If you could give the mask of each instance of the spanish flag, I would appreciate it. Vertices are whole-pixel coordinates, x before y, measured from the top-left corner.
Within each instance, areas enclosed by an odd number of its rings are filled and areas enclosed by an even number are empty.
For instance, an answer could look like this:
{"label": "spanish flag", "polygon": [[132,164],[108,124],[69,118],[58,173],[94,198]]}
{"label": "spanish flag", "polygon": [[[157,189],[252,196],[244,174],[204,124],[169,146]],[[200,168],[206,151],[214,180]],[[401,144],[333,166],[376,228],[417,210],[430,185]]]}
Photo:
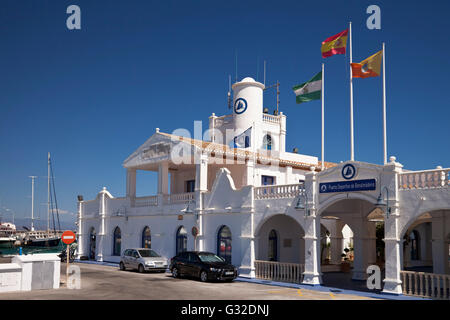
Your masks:
{"label": "spanish flag", "polygon": [[383,52],[381,50],[368,58],[359,63],[351,63],[352,71],[352,76],[355,78],[362,78],[375,77],[380,75],[380,72]]}
{"label": "spanish flag", "polygon": [[345,54],[346,52],[346,47],[348,35],[348,29],[345,30],[333,36],[328,38],[324,41],[323,40],[321,49],[322,55],[323,58],[329,57],[336,54]]}

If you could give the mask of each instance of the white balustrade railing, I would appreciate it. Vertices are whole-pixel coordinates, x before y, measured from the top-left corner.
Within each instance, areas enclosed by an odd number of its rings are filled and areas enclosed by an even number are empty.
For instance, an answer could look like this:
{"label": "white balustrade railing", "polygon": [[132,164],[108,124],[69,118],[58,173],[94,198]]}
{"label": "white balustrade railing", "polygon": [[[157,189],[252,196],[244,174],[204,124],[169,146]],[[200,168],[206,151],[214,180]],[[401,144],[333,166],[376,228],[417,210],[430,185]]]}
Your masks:
{"label": "white balustrade railing", "polygon": [[275,199],[294,198],[301,194],[304,190],[304,184],[293,184],[289,185],[278,185],[258,187],[254,188],[255,196],[255,200],[271,199]]}
{"label": "white balustrade railing", "polygon": [[138,197],[133,200],[135,201],[132,201],[132,206],[135,207],[142,207],[157,206],[158,204],[158,196],[147,196],[145,197]]}
{"label": "white balustrade railing", "polygon": [[174,194],[164,195],[164,204],[165,204],[186,203],[195,199],[195,192],[190,192],[192,193],[186,193]]}
{"label": "white balustrade railing", "polygon": [[278,116],[267,114],[263,114],[263,122],[266,122],[275,124],[279,124],[280,122],[280,117]]}
{"label": "white balustrade railing", "polygon": [[301,283],[303,279],[304,266],[303,264],[287,263],[255,260],[255,274],[256,278],[265,280],[269,280],[273,281],[295,283]]}
{"label": "white balustrade railing", "polygon": [[403,294],[408,295],[417,296],[426,298],[439,299],[443,299],[450,300],[450,275],[427,273],[421,272],[405,271],[401,271],[402,288]]}
{"label": "white balustrade railing", "polygon": [[233,119],[233,114],[229,114],[231,115],[226,115],[218,117],[217,116],[214,120],[214,126],[215,128],[219,128],[224,125],[232,123]]}
{"label": "white balustrade railing", "polygon": [[431,189],[449,187],[450,185],[449,177],[450,169],[439,169],[419,171],[408,172],[404,172],[398,175],[399,190],[418,189]]}

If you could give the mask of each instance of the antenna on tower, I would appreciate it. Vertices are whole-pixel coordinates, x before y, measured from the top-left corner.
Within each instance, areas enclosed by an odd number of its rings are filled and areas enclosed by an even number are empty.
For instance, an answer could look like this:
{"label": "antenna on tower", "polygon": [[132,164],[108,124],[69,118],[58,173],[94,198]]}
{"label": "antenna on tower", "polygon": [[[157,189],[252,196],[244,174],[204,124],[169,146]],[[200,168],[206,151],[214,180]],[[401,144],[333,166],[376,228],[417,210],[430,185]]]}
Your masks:
{"label": "antenna on tower", "polygon": [[264,60],[264,74],[263,83],[265,86],[266,76],[266,60]]}
{"label": "antenna on tower", "polygon": [[237,62],[238,58],[237,57],[237,50],[235,50],[235,82],[238,82],[238,73]]}
{"label": "antenna on tower", "polygon": [[229,75],[229,83],[228,98],[228,108],[231,109],[231,75]]}

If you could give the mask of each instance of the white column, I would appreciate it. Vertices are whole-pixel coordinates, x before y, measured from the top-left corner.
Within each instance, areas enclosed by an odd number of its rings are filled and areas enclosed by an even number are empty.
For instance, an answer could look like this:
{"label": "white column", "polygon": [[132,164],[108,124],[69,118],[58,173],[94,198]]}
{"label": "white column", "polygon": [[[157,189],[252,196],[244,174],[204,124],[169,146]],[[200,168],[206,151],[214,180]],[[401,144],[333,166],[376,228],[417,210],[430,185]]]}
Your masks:
{"label": "white column", "polygon": [[316,215],[317,191],[317,177],[313,166],[310,173],[306,174],[305,181],[305,188],[308,200],[307,204],[307,208],[309,208],[310,215],[305,217],[304,222],[305,230],[305,269],[304,273],[303,284],[312,285],[320,285],[322,282],[320,271],[320,217]]}
{"label": "white column", "polygon": [[332,236],[330,237],[331,243],[330,245],[331,249],[331,264],[340,264],[342,260],[341,253],[342,255],[343,251],[342,244],[343,240],[342,236],[339,236],[335,235],[337,236]]}
{"label": "white column", "polygon": [[107,236],[106,225],[106,192],[105,194],[106,188],[104,187],[102,191],[99,193],[101,194],[99,199],[100,203],[100,213],[99,211],[100,219],[100,228],[98,236],[98,244],[97,257],[97,261],[103,261],[106,243]]}
{"label": "white column", "polygon": [[400,277],[401,265],[400,253],[402,241],[399,239],[398,234],[399,230],[398,225],[399,216],[398,211],[394,214],[391,214],[389,218],[385,220],[385,271],[384,287],[383,292],[385,293],[402,294],[402,288],[401,286],[402,282]]}
{"label": "white column", "polygon": [[199,157],[199,161],[196,161],[196,171],[195,190],[198,191],[207,191],[208,173],[208,156],[203,154]]}
{"label": "white column", "polygon": [[84,236],[83,232],[84,232],[82,224],[83,224],[82,215],[82,207],[83,203],[79,200],[77,203],[78,214],[77,219],[78,226],[77,235],[77,241],[78,245],[77,250],[77,256],[78,260],[82,255],[85,255],[84,250]]}
{"label": "white column", "polygon": [[298,183],[298,181],[294,181],[290,180],[292,179],[292,167],[290,166],[286,166],[285,179],[285,184],[291,184]]}
{"label": "white column", "polygon": [[364,280],[368,277],[366,273],[368,258],[368,244],[367,240],[368,234],[367,222],[366,218],[362,216],[361,212],[352,215],[353,246],[354,252],[353,251],[354,256],[352,278],[354,280]]}
{"label": "white column", "polygon": [[280,126],[279,145],[279,152],[285,152],[286,131],[286,116],[282,113],[284,112],[280,112],[279,119],[280,117]]}
{"label": "white column", "polygon": [[391,208],[391,212],[388,218],[385,214],[385,233],[384,237],[385,247],[385,276],[383,293],[402,294],[402,283],[400,273],[402,269],[401,260],[401,253],[403,242],[400,234],[399,221],[401,213],[399,209],[398,180],[398,174],[402,172],[402,165],[396,161],[395,157],[390,157],[390,163],[386,164],[383,169],[383,174],[380,178],[380,186],[389,186],[389,199],[388,203]]}
{"label": "white column", "polygon": [[206,234],[204,218],[203,209],[203,192],[207,192],[208,172],[208,157],[206,154],[202,154],[195,159],[196,170],[195,189],[195,211],[197,218],[197,226],[199,230],[198,236],[196,238],[196,246],[200,252],[205,249],[205,234]]}
{"label": "white column", "polygon": [[445,231],[445,215],[441,212],[432,212],[432,249],[433,269],[433,273],[440,274],[446,274],[448,266],[448,246]]}
{"label": "white column", "polygon": [[245,185],[254,185],[254,178],[255,164],[253,160],[252,159],[248,159],[246,162],[246,180],[244,184]]}
{"label": "white column", "polygon": [[168,194],[168,163],[166,160],[165,162],[161,162],[158,167],[158,194]]}
{"label": "white column", "polygon": [[127,197],[132,199],[136,197],[136,169],[127,169],[126,191],[126,195]]}

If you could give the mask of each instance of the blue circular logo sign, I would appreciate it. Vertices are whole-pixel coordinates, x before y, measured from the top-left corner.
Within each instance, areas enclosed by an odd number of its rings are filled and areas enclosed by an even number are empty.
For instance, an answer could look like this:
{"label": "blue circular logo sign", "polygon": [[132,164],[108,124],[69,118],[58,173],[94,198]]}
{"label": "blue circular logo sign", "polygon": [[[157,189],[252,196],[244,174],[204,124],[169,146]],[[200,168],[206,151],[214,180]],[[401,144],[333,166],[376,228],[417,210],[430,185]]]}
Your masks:
{"label": "blue circular logo sign", "polygon": [[343,178],[348,180],[354,178],[354,177],[356,174],[356,168],[351,164],[346,164],[342,169],[342,176]]}
{"label": "blue circular logo sign", "polygon": [[240,98],[236,100],[234,104],[234,111],[236,114],[240,114],[244,113],[247,109],[247,101],[245,99],[241,98]]}

